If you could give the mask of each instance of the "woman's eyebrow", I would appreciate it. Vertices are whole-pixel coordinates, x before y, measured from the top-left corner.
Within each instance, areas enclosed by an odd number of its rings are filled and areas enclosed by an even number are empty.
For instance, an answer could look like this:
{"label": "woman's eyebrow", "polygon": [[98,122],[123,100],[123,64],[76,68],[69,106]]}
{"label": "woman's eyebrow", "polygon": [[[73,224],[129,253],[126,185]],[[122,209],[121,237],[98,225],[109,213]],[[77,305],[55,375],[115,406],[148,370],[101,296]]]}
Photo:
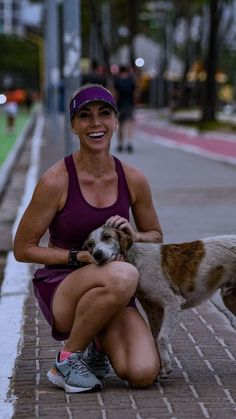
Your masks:
{"label": "woman's eyebrow", "polygon": [[[105,104],[101,104],[99,107],[99,110],[101,110],[105,108],[111,109],[112,108],[108,105],[110,104],[103,103]],[[90,111],[91,109],[89,106],[90,105],[85,106],[77,112],[80,112],[85,110],[86,111]]]}

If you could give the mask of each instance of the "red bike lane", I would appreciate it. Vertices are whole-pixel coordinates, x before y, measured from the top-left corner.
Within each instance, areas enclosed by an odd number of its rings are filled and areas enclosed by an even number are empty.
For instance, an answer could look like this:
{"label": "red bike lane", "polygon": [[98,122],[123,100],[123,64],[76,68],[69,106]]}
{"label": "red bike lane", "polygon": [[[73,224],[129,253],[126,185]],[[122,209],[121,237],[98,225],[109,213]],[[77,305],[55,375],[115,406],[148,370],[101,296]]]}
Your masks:
{"label": "red bike lane", "polygon": [[142,121],[139,121],[139,118],[136,118],[135,127],[137,132],[144,134],[146,138],[165,146],[179,148],[185,151],[191,152],[215,159],[226,161],[233,164],[236,164],[236,137],[230,134],[218,133],[198,133],[188,129],[185,130],[184,127],[176,127],[168,125],[164,126],[162,121],[160,128],[155,120],[153,123],[149,118],[145,123],[142,117]]}

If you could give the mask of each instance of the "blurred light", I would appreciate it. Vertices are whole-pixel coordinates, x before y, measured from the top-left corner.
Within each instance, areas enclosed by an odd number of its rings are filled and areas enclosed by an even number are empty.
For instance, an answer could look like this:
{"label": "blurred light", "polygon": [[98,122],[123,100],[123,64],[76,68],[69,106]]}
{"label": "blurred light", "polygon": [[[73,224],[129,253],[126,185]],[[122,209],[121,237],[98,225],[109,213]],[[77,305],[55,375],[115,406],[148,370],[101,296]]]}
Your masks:
{"label": "blurred light", "polygon": [[143,67],[144,65],[144,59],[140,57],[135,60],[135,65],[138,67]]}
{"label": "blurred light", "polygon": [[221,72],[217,72],[215,76],[215,80],[219,83],[226,83],[228,81],[228,77],[225,73]]}
{"label": "blurred light", "polygon": [[0,94],[0,104],[5,104],[7,100],[7,98],[4,94]]}
{"label": "blurred light", "polygon": [[110,68],[112,74],[118,74],[119,72],[119,66],[116,64],[112,64]]}
{"label": "blurred light", "polygon": [[121,37],[127,37],[129,34],[129,29],[125,26],[120,26],[118,29],[118,35]]}

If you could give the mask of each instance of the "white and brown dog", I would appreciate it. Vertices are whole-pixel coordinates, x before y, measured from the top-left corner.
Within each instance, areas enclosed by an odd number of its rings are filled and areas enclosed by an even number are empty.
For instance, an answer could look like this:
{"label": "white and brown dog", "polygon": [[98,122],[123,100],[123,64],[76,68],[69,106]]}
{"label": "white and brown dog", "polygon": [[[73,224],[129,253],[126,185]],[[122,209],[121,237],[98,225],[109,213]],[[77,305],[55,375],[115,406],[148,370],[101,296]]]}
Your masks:
{"label": "white and brown dog", "polygon": [[156,341],[161,360],[161,377],[167,377],[171,371],[171,362],[168,350],[168,340],[178,320],[181,309],[193,307],[199,304],[211,296],[217,289],[221,288],[221,294],[226,307],[236,316],[236,235],[217,236],[191,242],[174,244],[133,243],[132,238],[120,230],[105,225],[91,232],[83,247],[88,250],[93,257],[96,264],[101,265],[116,259],[122,254],[126,261],[134,265],[139,270],[139,282],[137,292],[137,296],[146,314],[154,337]]}

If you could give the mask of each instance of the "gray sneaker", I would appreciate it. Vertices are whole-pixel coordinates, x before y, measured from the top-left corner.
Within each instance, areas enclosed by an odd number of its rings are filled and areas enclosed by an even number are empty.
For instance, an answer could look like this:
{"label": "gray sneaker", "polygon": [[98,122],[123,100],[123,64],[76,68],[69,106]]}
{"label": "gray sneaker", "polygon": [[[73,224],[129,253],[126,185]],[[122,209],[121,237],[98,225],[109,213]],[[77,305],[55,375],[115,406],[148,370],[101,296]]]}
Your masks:
{"label": "gray sneaker", "polygon": [[110,370],[110,365],[107,356],[105,352],[100,352],[96,350],[94,342],[92,341],[89,345],[84,354],[83,358],[86,363],[86,364],[94,375],[99,379],[103,379],[104,378],[109,374]]}
{"label": "gray sneaker", "polygon": [[97,378],[88,368],[86,364],[83,359],[83,352],[77,352],[72,354],[69,358],[59,363],[59,353],[54,365],[47,373],[48,380],[59,387],[62,387],[68,393],[75,393],[98,390],[102,388],[101,382]]}

